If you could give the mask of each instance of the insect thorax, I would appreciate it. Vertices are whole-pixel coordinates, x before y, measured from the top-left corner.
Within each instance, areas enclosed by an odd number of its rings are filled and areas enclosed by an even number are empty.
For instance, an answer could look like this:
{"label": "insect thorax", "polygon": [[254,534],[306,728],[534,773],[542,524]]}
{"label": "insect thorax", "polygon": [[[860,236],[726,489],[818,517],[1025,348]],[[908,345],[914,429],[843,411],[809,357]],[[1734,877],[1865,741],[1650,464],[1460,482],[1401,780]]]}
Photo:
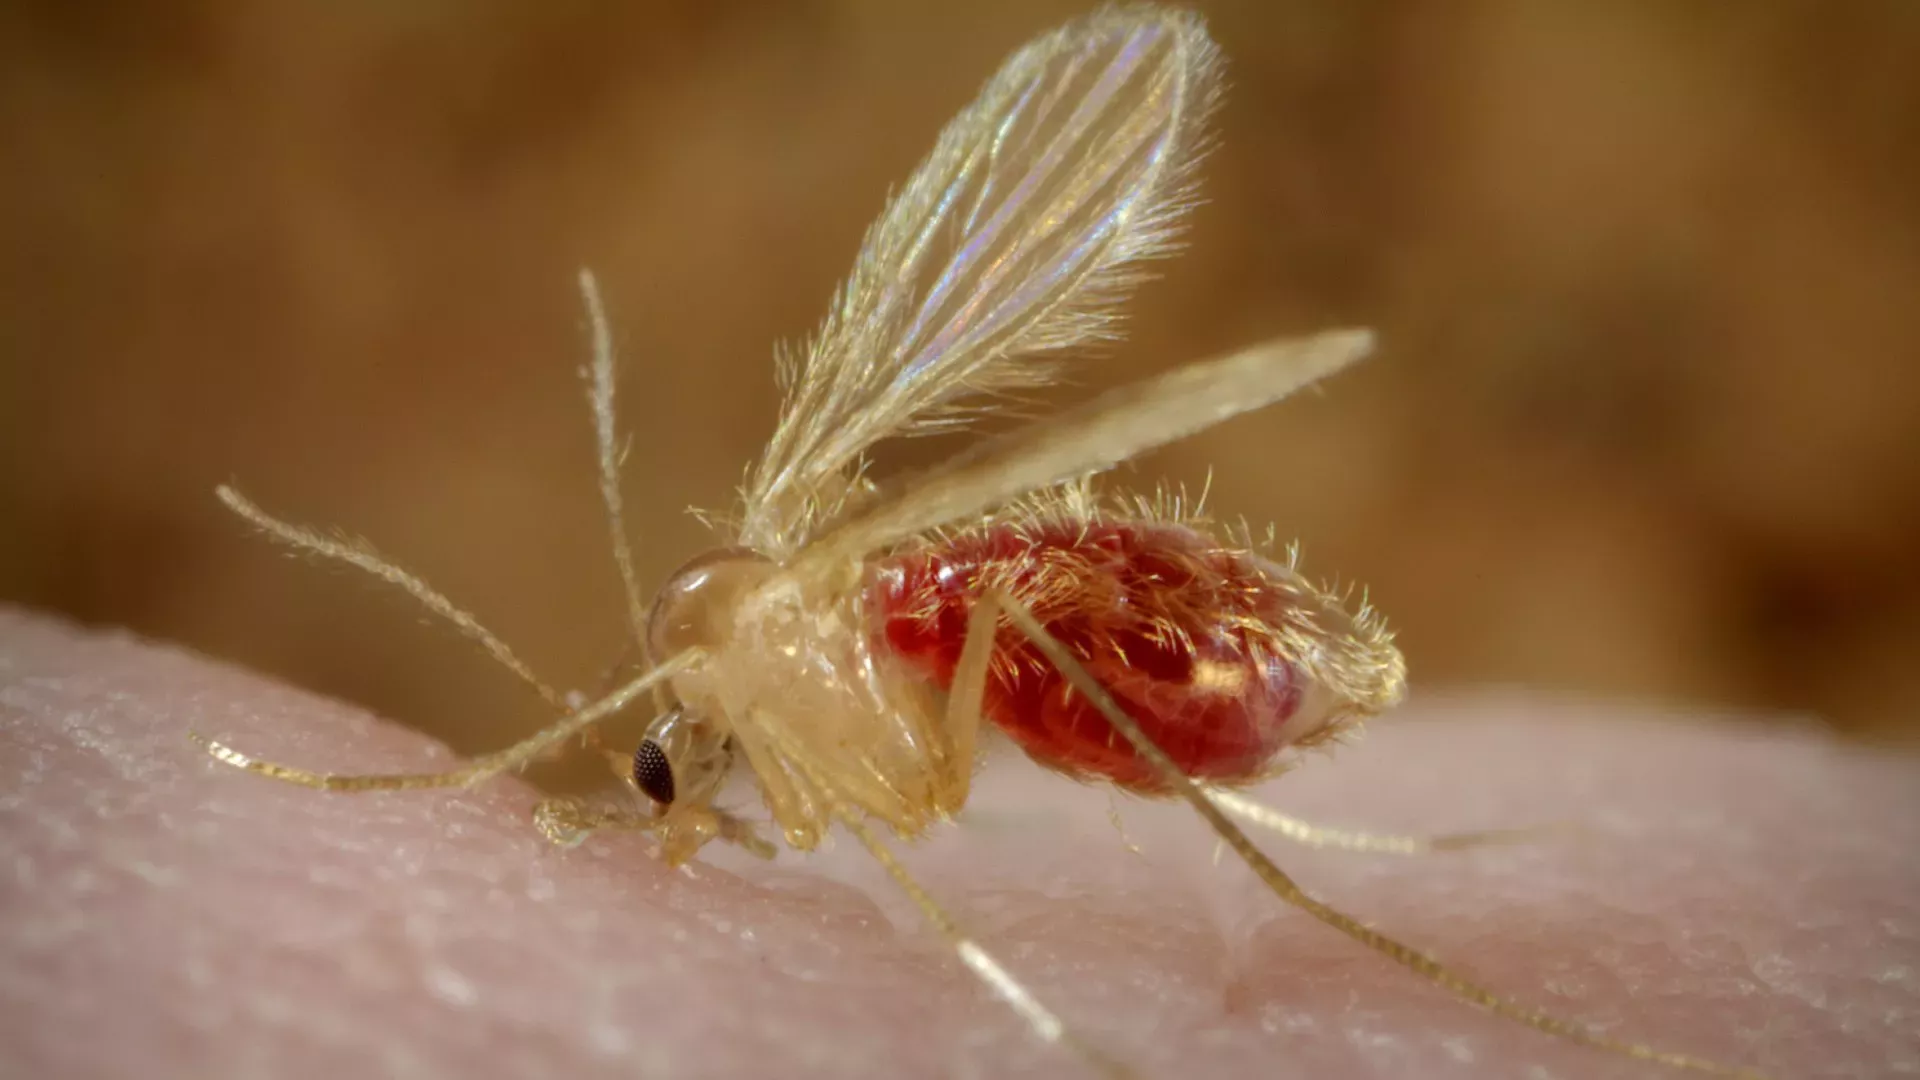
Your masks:
{"label": "insect thorax", "polygon": [[829,825],[835,799],[910,836],[959,809],[947,794],[952,788],[934,692],[873,655],[861,589],[797,580],[752,552],[730,548],[695,559],[669,581],[654,606],[648,634],[657,658],[692,647],[706,653],[701,662],[672,681],[680,703],[728,731],[738,754],[754,774],[769,809],[792,847],[811,849]]}

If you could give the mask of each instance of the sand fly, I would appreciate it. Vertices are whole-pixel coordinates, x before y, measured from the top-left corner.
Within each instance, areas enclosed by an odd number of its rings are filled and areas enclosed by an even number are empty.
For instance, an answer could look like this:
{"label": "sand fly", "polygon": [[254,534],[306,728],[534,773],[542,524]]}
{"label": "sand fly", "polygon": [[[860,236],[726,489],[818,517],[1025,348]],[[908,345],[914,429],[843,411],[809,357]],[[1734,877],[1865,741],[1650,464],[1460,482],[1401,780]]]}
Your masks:
{"label": "sand fly", "polygon": [[1279,898],[1471,1003],[1558,1037],[1676,1067],[1728,1072],[1709,1062],[1605,1038],[1494,993],[1305,893],[1250,840],[1234,818],[1320,845],[1405,851],[1479,843],[1374,837],[1315,828],[1252,802],[1236,790],[1274,775],[1293,752],[1333,738],[1402,699],[1405,664],[1379,616],[1311,583],[1294,564],[1162,501],[1095,495],[1088,478],[1138,454],[1277,401],[1370,353],[1371,333],[1347,329],[1257,346],[1125,387],[976,447],[906,482],[883,486],[870,479],[867,452],[885,438],[955,429],[1050,378],[1062,353],[1115,336],[1118,305],[1149,261],[1170,251],[1189,207],[1219,88],[1220,57],[1194,14],[1134,5],[1100,11],[1021,47],[955,119],[873,226],[817,334],[777,366],[786,399],[775,432],[745,482],[726,544],[690,560],[644,601],[623,527],[611,336],[593,276],[580,275],[593,341],[586,382],[599,442],[599,476],[642,672],[593,702],[572,709],[500,640],[432,587],[364,547],[275,519],[227,487],[220,498],[278,540],[380,575],[447,618],[540,693],[562,717],[522,743],[435,775],[331,775],[258,760],[211,742],[213,757],[250,772],[332,792],[468,786],[595,736],[596,725],[644,701],[659,710],[634,753],[612,755],[634,795],[619,809],[556,799],[537,808],[537,825],[557,841],[612,827],[648,831],[676,865],[718,840],[769,856],[773,845],[714,800],[733,770],[750,772],[781,841],[808,852],[837,824],[866,848],[951,945],[957,959],[1024,1019],[1036,1036],[1113,1073],[1124,1070],[1076,1035],[905,872],[883,835],[917,840],[966,806],[983,726],[1003,733],[1045,768],[1141,796],[1184,800]]}

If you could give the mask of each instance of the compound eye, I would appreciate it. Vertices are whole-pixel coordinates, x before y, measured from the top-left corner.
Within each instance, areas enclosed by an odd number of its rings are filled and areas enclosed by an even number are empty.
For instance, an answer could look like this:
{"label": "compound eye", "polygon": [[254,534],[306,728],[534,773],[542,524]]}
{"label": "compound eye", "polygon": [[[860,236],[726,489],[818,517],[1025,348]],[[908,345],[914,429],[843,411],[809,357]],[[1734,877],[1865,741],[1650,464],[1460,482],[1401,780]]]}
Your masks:
{"label": "compound eye", "polygon": [[665,752],[657,742],[650,738],[644,740],[635,752],[633,767],[633,779],[640,791],[657,803],[663,806],[672,805],[676,793],[673,772]]}

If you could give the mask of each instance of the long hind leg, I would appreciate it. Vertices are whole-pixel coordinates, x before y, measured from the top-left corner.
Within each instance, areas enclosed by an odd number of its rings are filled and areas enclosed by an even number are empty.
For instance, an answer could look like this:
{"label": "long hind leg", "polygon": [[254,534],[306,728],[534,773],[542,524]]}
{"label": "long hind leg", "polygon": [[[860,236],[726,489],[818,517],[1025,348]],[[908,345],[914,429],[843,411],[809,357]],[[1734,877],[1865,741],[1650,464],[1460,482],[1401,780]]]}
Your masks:
{"label": "long hind leg", "polygon": [[1023,605],[1002,593],[995,598],[1012,622],[1158,773],[1163,783],[1190,805],[1278,898],[1439,986],[1459,999],[1548,1034],[1606,1051],[1667,1066],[1723,1076],[1758,1077],[1755,1073],[1688,1056],[1603,1037],[1584,1027],[1507,998],[1459,974],[1435,958],[1376,931],[1305,892],[1266,855],[1147,735],[1061,642],[1054,638]]}
{"label": "long hind leg", "polygon": [[1485,847],[1514,845],[1577,832],[1570,824],[1432,835],[1406,835],[1384,834],[1319,825],[1289,815],[1232,790],[1204,784],[1199,787],[1210,800],[1229,813],[1304,846],[1360,852],[1408,855],[1463,851]]}

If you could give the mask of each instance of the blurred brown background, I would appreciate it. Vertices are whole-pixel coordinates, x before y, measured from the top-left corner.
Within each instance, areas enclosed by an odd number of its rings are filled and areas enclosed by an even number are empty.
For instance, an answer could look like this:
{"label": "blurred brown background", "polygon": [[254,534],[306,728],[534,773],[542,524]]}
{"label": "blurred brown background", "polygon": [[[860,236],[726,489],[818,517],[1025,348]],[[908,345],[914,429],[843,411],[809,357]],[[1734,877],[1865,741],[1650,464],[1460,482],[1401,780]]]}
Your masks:
{"label": "blurred brown background", "polygon": [[[618,650],[623,623],[592,475],[574,268],[598,268],[621,339],[641,571],[652,582],[708,540],[683,506],[722,507],[772,421],[771,344],[808,333],[885,195],[1010,49],[1089,6],[1081,3],[313,3],[292,0],[83,5],[12,0],[0,15],[0,596],[192,645],[417,723],[472,751],[537,724],[539,706],[458,639],[366,579],[289,561],[214,503],[211,486],[231,478],[274,512],[358,531],[470,607],[562,686],[587,686]],[[1508,680],[1586,693],[1812,712],[1851,732],[1893,738],[1920,729],[1920,575],[1920,4],[1255,3],[1202,4],[1230,61],[1231,91],[1188,252],[1138,295],[1129,343],[1082,368],[1063,398],[1274,333],[1358,320],[1381,327],[1388,351],[1320,396],[1238,421],[1144,462],[1135,480],[1199,480],[1214,465],[1213,504],[1303,539],[1310,571],[1363,581],[1399,627],[1419,687]],[[894,466],[929,460],[956,444],[927,441],[888,452]]]}

